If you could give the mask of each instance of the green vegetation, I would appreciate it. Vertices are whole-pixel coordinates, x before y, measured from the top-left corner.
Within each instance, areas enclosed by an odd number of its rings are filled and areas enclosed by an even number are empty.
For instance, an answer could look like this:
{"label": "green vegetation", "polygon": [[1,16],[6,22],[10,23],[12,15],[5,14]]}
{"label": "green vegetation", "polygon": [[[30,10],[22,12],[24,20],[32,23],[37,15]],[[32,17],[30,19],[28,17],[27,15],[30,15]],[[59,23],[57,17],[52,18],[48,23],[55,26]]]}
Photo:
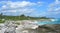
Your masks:
{"label": "green vegetation", "polygon": [[35,20],[44,19],[48,19],[50,18],[42,17],[34,17],[26,16],[23,14],[19,16],[11,16],[3,15],[1,12],[0,17],[0,19],[11,20]]}
{"label": "green vegetation", "polygon": [[4,21],[0,19],[0,23],[4,23]]}

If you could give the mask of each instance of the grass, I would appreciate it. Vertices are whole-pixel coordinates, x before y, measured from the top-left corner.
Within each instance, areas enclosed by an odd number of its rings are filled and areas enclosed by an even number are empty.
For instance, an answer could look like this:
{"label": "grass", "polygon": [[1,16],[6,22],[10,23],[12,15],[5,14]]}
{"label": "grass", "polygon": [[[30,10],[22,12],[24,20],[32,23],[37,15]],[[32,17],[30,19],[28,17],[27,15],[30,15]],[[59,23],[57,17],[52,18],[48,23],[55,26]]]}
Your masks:
{"label": "grass", "polygon": [[4,23],[4,21],[0,19],[0,23]]}

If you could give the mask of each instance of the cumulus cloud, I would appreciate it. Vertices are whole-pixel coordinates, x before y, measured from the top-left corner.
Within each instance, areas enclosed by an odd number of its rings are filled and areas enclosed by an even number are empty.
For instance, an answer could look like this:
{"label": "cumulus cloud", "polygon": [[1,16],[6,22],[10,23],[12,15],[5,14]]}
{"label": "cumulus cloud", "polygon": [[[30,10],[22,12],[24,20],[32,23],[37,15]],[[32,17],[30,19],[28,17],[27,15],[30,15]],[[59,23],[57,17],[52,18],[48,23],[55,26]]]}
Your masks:
{"label": "cumulus cloud", "polygon": [[55,11],[60,11],[60,7],[58,8],[56,8]]}
{"label": "cumulus cloud", "polygon": [[57,1],[50,3],[47,8],[47,11],[42,12],[39,14],[38,15],[42,16],[53,17],[57,16],[58,15],[59,17],[60,11],[60,1],[57,2]]}
{"label": "cumulus cloud", "polygon": [[9,1],[9,3],[8,1],[6,5],[12,8],[21,7],[32,6],[36,4],[34,3],[33,3],[25,1],[19,2],[15,2]]}
{"label": "cumulus cloud", "polygon": [[42,5],[42,2],[37,2],[37,3],[26,1],[20,1],[22,2],[18,1],[17,2],[7,1],[1,1],[0,4],[2,4],[1,9],[0,7],[0,11],[7,13],[5,12],[11,12],[15,13],[20,12],[20,14],[24,14],[28,13],[35,12],[35,9],[31,7],[38,5]]}
{"label": "cumulus cloud", "polygon": [[[50,4],[49,3],[48,10],[48,11],[51,15],[54,14],[57,15],[55,14],[60,14],[60,1],[56,0],[56,1]],[[52,13],[52,14],[51,14],[51,13]]]}

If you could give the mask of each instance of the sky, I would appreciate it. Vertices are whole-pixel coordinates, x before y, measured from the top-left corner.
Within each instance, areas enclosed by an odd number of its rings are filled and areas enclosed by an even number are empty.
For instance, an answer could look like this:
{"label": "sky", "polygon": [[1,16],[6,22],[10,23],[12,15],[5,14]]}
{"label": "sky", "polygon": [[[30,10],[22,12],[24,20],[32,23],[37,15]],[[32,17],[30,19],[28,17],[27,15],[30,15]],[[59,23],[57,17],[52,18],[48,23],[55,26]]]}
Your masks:
{"label": "sky", "polygon": [[23,14],[27,16],[38,17],[47,17],[60,18],[60,0],[0,0],[0,13],[3,13],[3,15],[10,15],[15,16],[22,15]]}

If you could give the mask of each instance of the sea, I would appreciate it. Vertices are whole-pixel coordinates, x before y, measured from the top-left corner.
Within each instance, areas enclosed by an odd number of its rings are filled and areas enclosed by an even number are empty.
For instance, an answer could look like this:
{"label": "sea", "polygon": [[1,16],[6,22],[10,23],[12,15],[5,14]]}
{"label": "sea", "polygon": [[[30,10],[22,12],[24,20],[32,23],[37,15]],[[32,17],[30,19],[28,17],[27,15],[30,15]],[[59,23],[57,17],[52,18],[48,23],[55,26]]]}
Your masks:
{"label": "sea", "polygon": [[51,19],[53,20],[49,22],[47,21],[42,21],[44,22],[38,21],[38,23],[36,24],[40,25],[51,24],[60,24],[60,19]]}

